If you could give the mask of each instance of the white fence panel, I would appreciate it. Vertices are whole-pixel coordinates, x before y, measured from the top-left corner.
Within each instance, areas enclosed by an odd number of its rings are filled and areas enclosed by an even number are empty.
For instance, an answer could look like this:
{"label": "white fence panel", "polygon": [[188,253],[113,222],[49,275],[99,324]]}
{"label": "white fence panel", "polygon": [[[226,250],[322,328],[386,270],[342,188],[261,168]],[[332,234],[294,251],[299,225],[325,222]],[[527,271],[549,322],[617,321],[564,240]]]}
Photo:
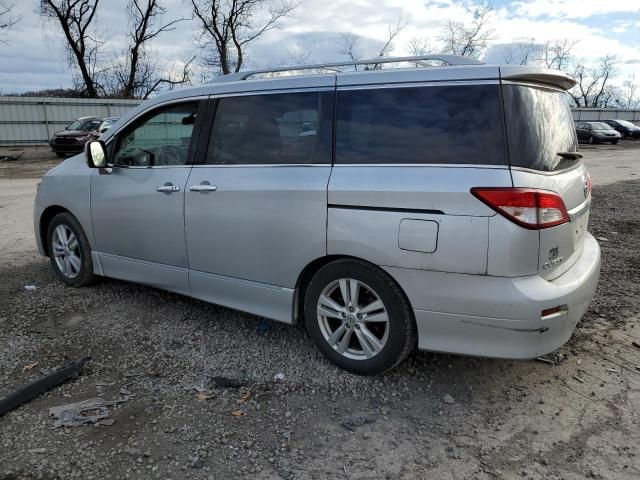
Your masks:
{"label": "white fence panel", "polygon": [[138,105],[141,101],[135,100],[34,97],[6,97],[0,96],[0,145],[6,146],[27,145],[34,145],[46,143],[55,132],[61,130],[77,118],[88,116],[106,117],[113,116],[120,116],[130,109]]}

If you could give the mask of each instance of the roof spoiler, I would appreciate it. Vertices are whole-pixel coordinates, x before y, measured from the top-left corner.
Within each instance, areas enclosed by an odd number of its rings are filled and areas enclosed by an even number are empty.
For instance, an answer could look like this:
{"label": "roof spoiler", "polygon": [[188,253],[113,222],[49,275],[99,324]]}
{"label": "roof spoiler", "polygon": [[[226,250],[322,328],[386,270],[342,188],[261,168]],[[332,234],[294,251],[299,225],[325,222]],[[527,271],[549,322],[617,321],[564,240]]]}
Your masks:
{"label": "roof spoiler", "polygon": [[568,90],[575,86],[577,82],[572,76],[562,71],[543,68],[514,65],[500,65],[501,80],[524,81],[548,85],[560,88],[564,90]]}

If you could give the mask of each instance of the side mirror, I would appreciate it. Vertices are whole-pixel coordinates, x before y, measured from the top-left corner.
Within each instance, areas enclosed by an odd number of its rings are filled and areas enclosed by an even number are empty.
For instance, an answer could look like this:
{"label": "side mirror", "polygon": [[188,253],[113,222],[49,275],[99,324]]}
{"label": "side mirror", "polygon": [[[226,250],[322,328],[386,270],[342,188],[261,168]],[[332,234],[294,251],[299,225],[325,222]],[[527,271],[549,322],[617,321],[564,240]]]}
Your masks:
{"label": "side mirror", "polygon": [[107,167],[108,162],[106,146],[104,142],[100,140],[93,140],[86,143],[85,152],[87,163],[90,168],[103,168]]}

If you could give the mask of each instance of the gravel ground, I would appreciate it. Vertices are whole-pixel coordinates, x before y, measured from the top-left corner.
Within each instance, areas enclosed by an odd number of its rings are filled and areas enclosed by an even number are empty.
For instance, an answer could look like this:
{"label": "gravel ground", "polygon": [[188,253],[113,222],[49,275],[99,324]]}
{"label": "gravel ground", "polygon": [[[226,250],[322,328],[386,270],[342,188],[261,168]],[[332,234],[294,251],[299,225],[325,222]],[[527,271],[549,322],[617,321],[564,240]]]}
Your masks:
{"label": "gravel ground", "polygon": [[[46,259],[25,259],[16,265],[5,251],[0,253],[0,395],[73,359],[89,354],[93,357],[81,376],[0,418],[0,479],[165,479],[274,478],[575,479],[636,479],[640,477],[640,349],[631,344],[640,341],[640,208],[640,180],[595,187],[590,230],[602,240],[603,260],[601,283],[594,301],[570,342],[551,357],[555,364],[536,361],[521,362],[478,359],[416,352],[396,370],[377,377],[360,377],[341,371],[323,359],[302,328],[267,322],[271,329],[261,334],[265,323],[259,318],[154,289],[106,279],[85,290],[68,288],[56,281]],[[48,408],[95,397],[122,401],[108,408],[113,424],[55,428]]]}

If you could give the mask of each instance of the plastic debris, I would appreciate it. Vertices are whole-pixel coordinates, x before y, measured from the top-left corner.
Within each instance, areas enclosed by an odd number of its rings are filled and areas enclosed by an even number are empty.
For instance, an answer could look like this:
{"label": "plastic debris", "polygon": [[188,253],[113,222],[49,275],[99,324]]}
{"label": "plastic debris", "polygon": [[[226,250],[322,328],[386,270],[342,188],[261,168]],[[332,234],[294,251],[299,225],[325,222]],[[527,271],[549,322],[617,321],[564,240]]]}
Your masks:
{"label": "plastic debris", "polygon": [[67,380],[77,377],[81,373],[82,367],[92,358],[87,356],[76,361],[71,362],[56,370],[34,381],[19,387],[17,389],[0,400],[0,417],[6,413],[16,408],[20,405],[31,400],[37,396],[61,384]]}
{"label": "plastic debris", "polygon": [[443,397],[443,402],[449,404],[454,404],[455,402],[454,398],[451,395],[447,394]]}
{"label": "plastic debris", "polygon": [[37,286],[33,285],[26,285],[25,284],[24,289],[28,291],[33,291],[37,290]]}
{"label": "plastic debris", "polygon": [[244,416],[245,414],[246,413],[242,410],[238,410],[234,411],[230,414],[236,417]]}
{"label": "plastic debris", "polygon": [[286,377],[284,373],[281,372],[274,375],[274,382],[279,383],[285,381]]}
{"label": "plastic debris", "polygon": [[100,397],[94,398],[74,403],[53,407],[49,409],[49,416],[56,419],[53,428],[79,426],[91,423],[96,423],[109,417],[108,403]]}

